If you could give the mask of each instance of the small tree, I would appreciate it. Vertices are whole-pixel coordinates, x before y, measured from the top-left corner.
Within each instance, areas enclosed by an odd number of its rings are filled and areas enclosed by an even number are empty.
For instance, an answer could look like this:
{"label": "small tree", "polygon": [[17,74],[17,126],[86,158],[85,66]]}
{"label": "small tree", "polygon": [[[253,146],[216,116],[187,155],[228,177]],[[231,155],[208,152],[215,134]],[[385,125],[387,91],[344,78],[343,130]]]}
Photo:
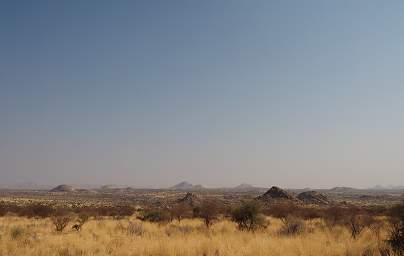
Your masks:
{"label": "small tree", "polygon": [[62,232],[71,220],[70,216],[66,216],[68,215],[64,216],[53,216],[52,219],[52,223],[54,224],[56,232]]}
{"label": "small tree", "polygon": [[232,215],[232,221],[238,224],[238,229],[241,230],[253,231],[260,228],[264,228],[267,226],[267,222],[264,216],[260,212],[260,206],[258,202],[254,201],[250,201],[248,202],[244,202],[239,206],[233,210]]}
{"label": "small tree", "polygon": [[184,203],[176,203],[170,210],[170,214],[172,219],[176,219],[180,223],[182,219],[187,217],[191,215],[191,207],[188,205]]}
{"label": "small tree", "polygon": [[168,211],[166,211],[159,209],[152,209],[148,210],[145,210],[142,215],[137,218],[143,221],[146,221],[159,223],[168,222],[171,220],[171,217]]}
{"label": "small tree", "polygon": [[210,228],[214,221],[217,220],[220,209],[218,203],[212,200],[204,200],[201,204],[201,205],[195,208],[194,209],[194,216],[202,218],[207,228]]}
{"label": "small tree", "polygon": [[304,232],[306,227],[305,228],[305,224],[303,220],[295,216],[289,215],[289,216],[282,218],[282,227],[280,231],[281,234],[286,235],[296,235]]}

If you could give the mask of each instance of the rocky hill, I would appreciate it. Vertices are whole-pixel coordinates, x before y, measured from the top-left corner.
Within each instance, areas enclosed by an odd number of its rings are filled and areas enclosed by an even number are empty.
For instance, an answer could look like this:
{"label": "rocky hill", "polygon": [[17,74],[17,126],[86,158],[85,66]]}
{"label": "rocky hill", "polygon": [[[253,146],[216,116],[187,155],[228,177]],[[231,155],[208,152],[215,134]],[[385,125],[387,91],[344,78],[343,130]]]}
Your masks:
{"label": "rocky hill", "polygon": [[323,194],[316,191],[305,191],[307,192],[303,192],[298,195],[297,198],[304,203],[308,204],[321,205],[329,205],[330,203],[330,201],[327,196]]}
{"label": "rocky hill", "polygon": [[288,192],[287,191],[275,186],[273,186],[266,192],[262,195],[257,198],[259,200],[265,203],[274,203],[293,202],[298,202],[298,199],[292,194]]}
{"label": "rocky hill", "polygon": [[58,185],[58,186],[50,190],[50,192],[74,192],[75,190],[72,186],[68,185]]}
{"label": "rocky hill", "polygon": [[200,185],[194,185],[186,181],[183,181],[169,188],[171,190],[183,190],[187,191],[194,190],[200,190],[205,189]]}

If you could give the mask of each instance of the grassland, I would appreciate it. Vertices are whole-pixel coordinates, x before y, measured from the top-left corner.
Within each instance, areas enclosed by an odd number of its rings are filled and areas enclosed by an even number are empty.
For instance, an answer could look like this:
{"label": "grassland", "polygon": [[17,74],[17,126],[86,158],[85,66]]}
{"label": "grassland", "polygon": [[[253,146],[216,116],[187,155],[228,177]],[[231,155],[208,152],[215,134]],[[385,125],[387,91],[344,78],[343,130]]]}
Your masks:
{"label": "grassland", "polygon": [[379,251],[384,245],[383,241],[387,234],[388,228],[383,226],[379,237],[370,229],[365,229],[357,239],[353,239],[348,229],[342,226],[328,226],[320,219],[305,221],[305,228],[303,232],[295,235],[289,235],[281,234],[282,220],[274,218],[269,218],[270,225],[265,229],[254,232],[243,232],[238,230],[235,224],[225,219],[218,221],[209,229],[204,226],[202,220],[196,219],[188,219],[181,221],[162,224],[142,222],[133,217],[118,220],[112,218],[92,219],[84,225],[81,231],[72,230],[70,225],[61,233],[55,231],[51,219],[29,219],[21,217],[6,216],[0,218],[0,256],[22,255],[41,256],[88,256],[114,255],[118,256],[155,255],[177,256],[194,255],[221,255],[226,256],[249,255],[253,256],[276,255],[282,256],[293,255],[326,255],[332,256],[343,255],[351,256],[374,255],[380,255]]}

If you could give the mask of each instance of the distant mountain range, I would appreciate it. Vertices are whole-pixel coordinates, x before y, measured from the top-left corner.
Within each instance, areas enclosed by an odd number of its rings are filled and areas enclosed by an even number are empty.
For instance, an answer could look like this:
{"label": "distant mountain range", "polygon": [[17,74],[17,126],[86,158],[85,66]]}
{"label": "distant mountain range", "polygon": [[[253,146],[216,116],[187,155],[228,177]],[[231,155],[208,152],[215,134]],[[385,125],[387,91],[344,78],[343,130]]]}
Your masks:
{"label": "distant mountain range", "polygon": [[[242,183],[234,187],[225,187],[207,188],[201,185],[195,185],[187,181],[183,181],[171,187],[164,189],[183,191],[190,191],[213,190],[227,191],[232,192],[259,192],[266,191],[269,187],[259,187],[251,185],[252,184]],[[328,189],[316,189],[320,191],[335,193],[353,193],[363,191],[365,190],[370,191],[385,191],[394,190],[399,191],[404,190],[404,186],[395,186],[391,185],[387,186],[377,185],[370,188],[365,189],[361,189],[350,187],[336,187]],[[24,183],[6,184],[0,184],[0,189],[21,190],[50,190],[56,186],[39,184],[34,182],[22,182]],[[75,184],[69,184],[72,188],[77,189],[104,190],[113,189],[117,190],[118,189],[140,189],[140,188],[116,185],[97,185]],[[289,189],[297,193],[313,190],[311,188],[306,188],[302,189]],[[155,189],[157,188],[152,188],[142,187],[141,189]]]}
{"label": "distant mountain range", "polygon": [[169,188],[171,190],[202,190],[205,188],[201,186],[203,185],[193,185],[193,184],[186,181],[183,181]]}
{"label": "distant mountain range", "polygon": [[372,188],[370,189],[377,190],[404,190],[404,186],[391,186],[393,185],[387,186],[377,185]]}

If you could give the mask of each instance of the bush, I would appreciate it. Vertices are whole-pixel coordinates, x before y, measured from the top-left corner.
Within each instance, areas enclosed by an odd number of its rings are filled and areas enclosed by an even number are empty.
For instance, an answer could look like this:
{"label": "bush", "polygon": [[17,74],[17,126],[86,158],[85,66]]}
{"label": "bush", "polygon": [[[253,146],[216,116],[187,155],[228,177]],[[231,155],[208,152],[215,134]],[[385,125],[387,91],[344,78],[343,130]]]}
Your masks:
{"label": "bush", "polygon": [[334,206],[336,207],[331,207],[325,210],[323,214],[323,218],[327,226],[331,228],[337,225],[344,225],[348,222],[347,218],[350,214],[346,209],[339,207]]}
{"label": "bush", "polygon": [[64,230],[71,220],[71,217],[67,215],[57,215],[52,217],[52,222],[54,226],[56,231],[58,232],[62,232]]}
{"label": "bush", "polygon": [[77,230],[75,231],[80,231],[82,227],[89,219],[89,215],[85,214],[80,214],[77,219],[76,222],[77,222],[72,228]]}
{"label": "bush", "polygon": [[284,218],[282,218],[282,226],[280,232],[280,234],[285,235],[295,235],[303,233],[305,229],[305,224],[303,220],[294,216],[288,216]]}
{"label": "bush", "polygon": [[366,227],[370,227],[372,222],[372,218],[370,216],[363,214],[354,214],[350,216],[346,223],[347,227],[350,229],[352,238],[356,239],[362,232]]}
{"label": "bush", "polygon": [[2,202],[0,202],[0,217],[6,215],[7,211],[6,205]]}
{"label": "bush", "polygon": [[24,233],[24,229],[18,226],[14,227],[12,227],[10,233],[11,238],[14,240],[20,238]]}
{"label": "bush", "polygon": [[401,205],[393,208],[392,207],[391,222],[392,228],[390,232],[389,237],[387,240],[387,242],[390,246],[395,254],[395,255],[399,256],[403,256],[404,254],[404,204]]}
{"label": "bush", "polygon": [[50,217],[54,213],[54,209],[50,206],[42,204],[36,203],[37,204],[32,204],[25,206],[21,207],[18,214],[21,216],[25,216],[31,218],[35,217],[44,218]]}
{"label": "bush", "polygon": [[171,219],[177,219],[179,223],[184,218],[192,216],[191,207],[188,205],[184,203],[178,203],[174,205],[170,210]]}
{"label": "bush", "polygon": [[214,221],[218,219],[218,216],[220,212],[219,204],[215,201],[211,200],[204,200],[201,204],[200,206],[194,208],[193,213],[194,211],[194,217],[198,217],[203,219],[206,226],[208,228],[212,225]]}
{"label": "bush", "polygon": [[146,221],[159,223],[168,222],[171,220],[171,217],[169,213],[160,209],[153,209],[151,210],[146,210],[143,214],[143,215],[139,217],[137,218],[143,221]]}
{"label": "bush", "polygon": [[260,212],[260,207],[257,201],[250,201],[248,202],[244,202],[239,206],[233,210],[232,215],[232,221],[238,224],[238,229],[241,230],[253,231],[258,229],[267,227],[267,222],[264,216]]}
{"label": "bush", "polygon": [[292,203],[288,203],[284,202],[286,203],[281,203],[274,205],[271,206],[265,209],[264,210],[264,214],[276,218],[284,218],[288,216],[295,215],[296,215],[298,211],[298,207],[294,204]]}

